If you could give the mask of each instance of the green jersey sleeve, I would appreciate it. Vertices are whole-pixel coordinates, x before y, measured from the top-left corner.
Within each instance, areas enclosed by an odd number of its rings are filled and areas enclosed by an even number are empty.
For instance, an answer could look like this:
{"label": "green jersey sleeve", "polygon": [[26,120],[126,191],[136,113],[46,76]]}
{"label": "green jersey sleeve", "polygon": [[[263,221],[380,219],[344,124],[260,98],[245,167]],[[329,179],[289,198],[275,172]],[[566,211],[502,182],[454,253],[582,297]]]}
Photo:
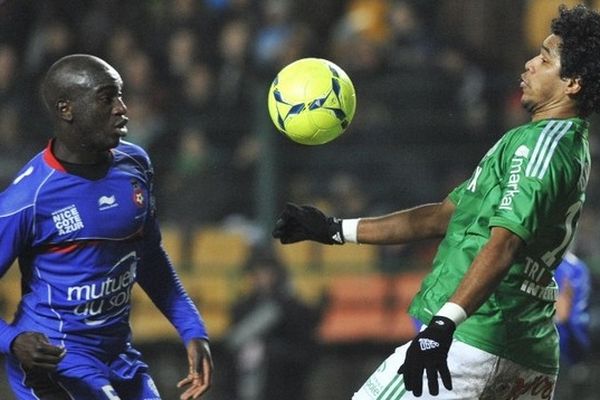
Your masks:
{"label": "green jersey sleeve", "polygon": [[468,180],[462,183],[456,187],[449,193],[448,197],[455,205],[459,202],[463,192],[468,184]]}

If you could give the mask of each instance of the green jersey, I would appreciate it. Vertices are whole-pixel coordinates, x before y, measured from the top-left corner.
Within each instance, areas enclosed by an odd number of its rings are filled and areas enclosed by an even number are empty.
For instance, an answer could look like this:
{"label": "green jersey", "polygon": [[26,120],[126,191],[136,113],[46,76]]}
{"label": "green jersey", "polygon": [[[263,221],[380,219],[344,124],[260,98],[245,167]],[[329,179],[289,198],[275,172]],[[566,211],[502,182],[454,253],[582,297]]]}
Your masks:
{"label": "green jersey", "polygon": [[579,118],[556,120],[541,120],[518,127],[506,133],[483,157],[470,179],[453,190],[449,196],[456,208],[433,262],[432,271],[425,279],[409,310],[410,314],[426,324],[431,318],[452,295],[476,256],[490,237],[491,227],[504,227],[519,236],[525,244],[499,286],[482,306],[457,328],[455,338],[470,345],[541,372],[553,374],[558,371],[558,336],[553,322],[554,304],[558,290],[552,275],[572,239],[584,200],[590,169],[590,161],[587,122]]}

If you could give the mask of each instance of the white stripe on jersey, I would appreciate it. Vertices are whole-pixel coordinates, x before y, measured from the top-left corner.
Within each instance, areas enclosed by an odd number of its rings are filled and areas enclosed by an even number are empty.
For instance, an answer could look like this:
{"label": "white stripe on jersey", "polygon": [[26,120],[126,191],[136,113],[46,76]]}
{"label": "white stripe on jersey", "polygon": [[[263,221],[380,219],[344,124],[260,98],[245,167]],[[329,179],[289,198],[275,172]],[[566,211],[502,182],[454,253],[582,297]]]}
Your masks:
{"label": "white stripe on jersey", "polygon": [[567,132],[572,125],[572,121],[550,121],[546,127],[543,130],[538,139],[532,157],[529,161],[525,173],[527,177],[537,177],[538,179],[542,179],[548,167],[550,160],[559,141]]}
{"label": "white stripe on jersey", "polygon": [[545,159],[541,170],[538,175],[538,179],[542,179],[549,166],[550,160],[558,144],[561,139],[568,131],[573,123],[570,120],[559,134],[555,138],[552,143],[548,153]]}
{"label": "white stripe on jersey", "polygon": [[550,121],[546,127],[542,131],[539,137],[535,147],[531,158],[528,163],[526,170],[526,176],[531,176],[531,170],[534,166],[538,157],[540,150],[543,145],[545,141],[547,132],[550,131],[551,136],[556,130],[554,127],[557,121]]}

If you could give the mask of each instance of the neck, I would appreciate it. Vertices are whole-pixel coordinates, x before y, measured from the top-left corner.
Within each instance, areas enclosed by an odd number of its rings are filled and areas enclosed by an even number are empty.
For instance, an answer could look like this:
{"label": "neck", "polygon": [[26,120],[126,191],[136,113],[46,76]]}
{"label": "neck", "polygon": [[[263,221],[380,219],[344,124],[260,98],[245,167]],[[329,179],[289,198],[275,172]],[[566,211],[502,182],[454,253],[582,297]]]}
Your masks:
{"label": "neck", "polygon": [[531,112],[531,121],[533,122],[545,119],[562,119],[576,117],[579,115],[575,106],[571,104],[564,104],[558,103],[556,104],[548,104],[542,107],[535,109]]}
{"label": "neck", "polygon": [[532,114],[531,121],[534,122],[546,119],[563,119],[576,117],[579,116],[575,113],[571,112],[572,113],[566,112],[559,113],[555,112],[539,112],[541,113],[536,113]]}
{"label": "neck", "polygon": [[86,150],[84,146],[69,146],[57,139],[52,140],[52,152],[57,159],[73,164],[88,165],[102,163],[110,158],[110,150],[103,151],[99,152]]}

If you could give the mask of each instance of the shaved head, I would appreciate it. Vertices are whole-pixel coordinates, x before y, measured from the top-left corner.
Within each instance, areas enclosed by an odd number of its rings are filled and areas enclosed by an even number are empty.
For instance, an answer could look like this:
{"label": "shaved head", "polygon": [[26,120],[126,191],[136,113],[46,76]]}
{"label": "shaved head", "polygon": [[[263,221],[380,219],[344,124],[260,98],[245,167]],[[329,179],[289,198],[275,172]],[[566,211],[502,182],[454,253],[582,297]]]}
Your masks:
{"label": "shaved head", "polygon": [[42,96],[54,124],[54,138],[52,148],[58,158],[64,161],[83,164],[106,160],[111,149],[119,145],[120,139],[126,135],[127,108],[122,97],[123,82],[118,72],[105,61],[95,56],[84,54],[73,54],[59,59],[50,67],[42,84]]}
{"label": "shaved head", "polygon": [[95,56],[83,54],[76,54],[62,57],[52,65],[47,73],[42,85],[42,94],[46,107],[50,113],[54,113],[59,101],[72,99],[85,90],[93,89],[98,83],[100,79],[108,75],[120,81],[122,81],[118,73],[113,67],[103,60]]}

